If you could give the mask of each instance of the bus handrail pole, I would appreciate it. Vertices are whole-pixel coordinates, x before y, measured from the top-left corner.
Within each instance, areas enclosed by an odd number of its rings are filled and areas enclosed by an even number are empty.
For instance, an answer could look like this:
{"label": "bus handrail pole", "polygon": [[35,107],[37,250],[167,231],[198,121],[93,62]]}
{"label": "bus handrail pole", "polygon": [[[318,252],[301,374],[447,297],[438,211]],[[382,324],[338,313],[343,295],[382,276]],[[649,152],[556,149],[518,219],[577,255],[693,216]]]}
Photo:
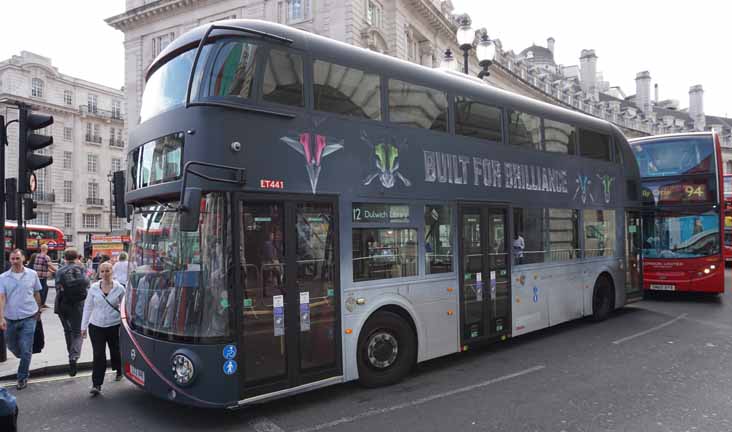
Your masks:
{"label": "bus handrail pole", "polygon": [[191,92],[194,78],[196,72],[197,64],[204,46],[209,37],[210,33],[214,30],[227,30],[236,31],[244,33],[249,33],[266,38],[273,39],[277,41],[289,44],[293,43],[293,40],[269,33],[253,29],[222,25],[212,24],[207,29],[199,43],[196,52],[189,76],[187,87],[185,109],[190,107]]}

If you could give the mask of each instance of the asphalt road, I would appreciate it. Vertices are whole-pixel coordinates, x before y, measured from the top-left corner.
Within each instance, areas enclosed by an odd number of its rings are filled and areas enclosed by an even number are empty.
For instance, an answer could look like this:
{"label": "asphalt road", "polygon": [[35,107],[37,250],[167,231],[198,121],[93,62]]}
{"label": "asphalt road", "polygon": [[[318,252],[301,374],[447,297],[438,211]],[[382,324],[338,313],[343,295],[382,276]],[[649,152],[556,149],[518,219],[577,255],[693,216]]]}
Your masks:
{"label": "asphalt road", "polygon": [[[21,431],[253,431],[257,432],[370,431],[732,431],[732,293],[718,298],[666,295],[629,306],[601,324],[582,319],[486,348],[424,363],[404,382],[384,389],[365,389],[352,382],[234,412],[185,408],[150,396],[126,382],[106,382],[102,397],[89,398],[90,376],[52,377],[33,382],[18,395]],[[732,271],[727,269],[728,288]]]}

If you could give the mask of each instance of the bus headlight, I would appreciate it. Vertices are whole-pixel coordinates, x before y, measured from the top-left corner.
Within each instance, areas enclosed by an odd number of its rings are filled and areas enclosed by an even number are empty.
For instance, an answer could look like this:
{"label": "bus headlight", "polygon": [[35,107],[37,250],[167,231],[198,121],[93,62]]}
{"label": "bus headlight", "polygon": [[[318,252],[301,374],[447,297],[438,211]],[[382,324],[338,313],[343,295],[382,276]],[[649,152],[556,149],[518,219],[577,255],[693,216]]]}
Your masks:
{"label": "bus headlight", "polygon": [[704,271],[705,274],[708,274],[712,271],[708,268],[705,268]]}
{"label": "bus headlight", "polygon": [[172,359],[172,364],[173,378],[178,385],[185,386],[189,385],[193,380],[195,376],[195,369],[193,361],[187,356],[177,352]]}
{"label": "bus headlight", "polygon": [[716,266],[712,264],[711,266],[710,264],[710,268],[711,270],[715,270],[716,268]]}

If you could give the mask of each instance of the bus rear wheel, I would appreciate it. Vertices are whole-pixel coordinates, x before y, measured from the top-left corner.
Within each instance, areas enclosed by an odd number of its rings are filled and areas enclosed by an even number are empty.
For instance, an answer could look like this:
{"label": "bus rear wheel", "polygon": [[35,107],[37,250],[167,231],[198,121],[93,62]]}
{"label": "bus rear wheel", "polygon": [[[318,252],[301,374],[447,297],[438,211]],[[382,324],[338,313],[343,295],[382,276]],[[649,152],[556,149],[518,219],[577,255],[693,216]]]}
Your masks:
{"label": "bus rear wheel", "polygon": [[417,347],[416,336],[410,324],[397,314],[381,310],[368,319],[359,336],[357,359],[359,382],[366,387],[379,387],[393,384],[401,380],[409,373],[416,361]]}
{"label": "bus rear wheel", "polygon": [[594,321],[602,321],[608,318],[614,307],[614,288],[611,280],[606,276],[600,276],[596,282],[594,287],[593,302],[593,313],[592,317]]}

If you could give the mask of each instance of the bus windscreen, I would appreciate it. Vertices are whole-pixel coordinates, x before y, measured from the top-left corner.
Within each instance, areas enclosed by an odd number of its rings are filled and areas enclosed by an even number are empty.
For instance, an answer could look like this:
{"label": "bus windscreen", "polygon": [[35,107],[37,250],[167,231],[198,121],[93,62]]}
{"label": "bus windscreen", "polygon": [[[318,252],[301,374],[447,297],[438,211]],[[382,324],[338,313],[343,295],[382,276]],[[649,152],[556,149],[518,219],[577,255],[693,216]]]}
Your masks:
{"label": "bus windscreen", "polygon": [[646,178],[676,176],[695,174],[714,174],[714,141],[709,137],[680,137],[673,139],[667,139],[656,141],[652,140],[643,142],[635,143],[632,147],[639,165],[641,177]]}

